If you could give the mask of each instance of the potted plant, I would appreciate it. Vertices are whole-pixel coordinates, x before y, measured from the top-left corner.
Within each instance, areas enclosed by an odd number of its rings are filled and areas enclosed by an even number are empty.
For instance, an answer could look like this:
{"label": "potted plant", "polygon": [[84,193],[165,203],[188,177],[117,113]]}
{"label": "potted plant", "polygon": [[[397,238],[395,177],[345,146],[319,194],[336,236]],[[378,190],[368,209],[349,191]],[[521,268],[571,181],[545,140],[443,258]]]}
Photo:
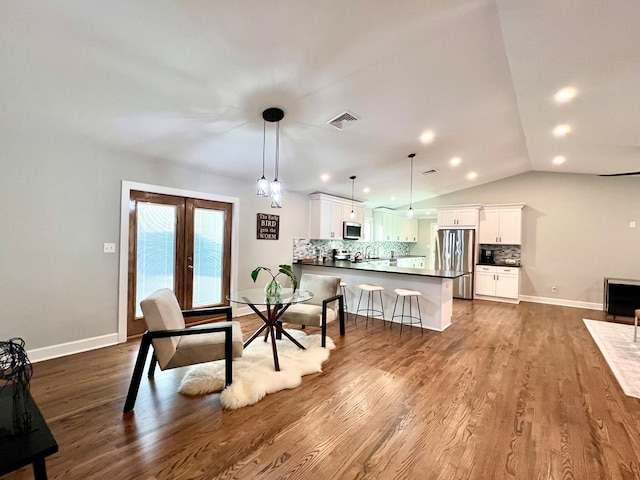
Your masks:
{"label": "potted plant", "polygon": [[279,295],[282,289],[282,285],[277,281],[276,277],[281,274],[284,274],[291,279],[294,291],[297,289],[298,283],[297,278],[290,265],[284,264],[279,265],[279,271],[274,275],[271,269],[267,267],[260,266],[254,269],[251,273],[251,277],[255,283],[258,275],[261,270],[267,271],[272,277],[265,287],[264,291],[266,295],[271,297]]}

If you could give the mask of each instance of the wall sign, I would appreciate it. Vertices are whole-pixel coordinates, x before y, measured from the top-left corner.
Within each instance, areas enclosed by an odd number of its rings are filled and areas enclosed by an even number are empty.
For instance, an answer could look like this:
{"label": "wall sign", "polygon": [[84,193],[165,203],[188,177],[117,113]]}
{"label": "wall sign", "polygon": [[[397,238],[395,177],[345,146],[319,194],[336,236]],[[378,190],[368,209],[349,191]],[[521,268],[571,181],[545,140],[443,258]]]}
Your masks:
{"label": "wall sign", "polygon": [[274,240],[279,240],[279,215],[276,215],[259,213],[257,215],[257,239]]}

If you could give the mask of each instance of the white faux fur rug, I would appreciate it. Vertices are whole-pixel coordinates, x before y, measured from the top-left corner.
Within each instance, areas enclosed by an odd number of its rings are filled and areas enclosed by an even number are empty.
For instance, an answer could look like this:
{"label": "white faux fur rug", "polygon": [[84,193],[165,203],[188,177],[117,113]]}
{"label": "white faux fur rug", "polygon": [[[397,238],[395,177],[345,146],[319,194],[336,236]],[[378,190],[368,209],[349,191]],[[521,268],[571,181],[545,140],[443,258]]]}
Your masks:
{"label": "white faux fur rug", "polygon": [[326,348],[321,348],[321,334],[306,335],[302,330],[286,330],[307,349],[300,349],[284,336],[282,340],[277,340],[277,346],[280,368],[279,372],[275,370],[271,343],[271,339],[265,343],[262,336],[255,339],[243,352],[243,356],[233,360],[233,383],[223,390],[224,384],[224,360],[194,366],[184,377],[177,391],[189,395],[197,395],[222,391],[220,399],[224,409],[235,409],[256,403],[266,395],[284,389],[291,389],[300,385],[303,375],[322,372],[322,363],[329,358],[329,351],[336,347],[330,336],[326,338]]}
{"label": "white faux fur rug", "polygon": [[640,398],[640,330],[637,344],[633,340],[634,326],[610,322],[583,319],[588,330],[603,355],[625,394],[632,397]]}

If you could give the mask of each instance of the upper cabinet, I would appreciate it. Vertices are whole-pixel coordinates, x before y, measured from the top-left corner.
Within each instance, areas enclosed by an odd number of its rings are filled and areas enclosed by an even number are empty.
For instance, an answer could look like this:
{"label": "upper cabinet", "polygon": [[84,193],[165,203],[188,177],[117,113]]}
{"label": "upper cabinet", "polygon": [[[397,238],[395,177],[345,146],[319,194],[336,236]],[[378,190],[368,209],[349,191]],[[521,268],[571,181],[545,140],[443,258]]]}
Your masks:
{"label": "upper cabinet", "polygon": [[476,228],[478,224],[479,210],[479,205],[461,205],[455,206],[439,207],[437,210],[438,228]]}
{"label": "upper cabinet", "polygon": [[384,208],[374,209],[373,215],[374,233],[373,240],[378,241],[386,241],[409,242],[414,243],[418,241],[418,219],[410,219],[406,216],[406,212],[398,212]]}
{"label": "upper cabinet", "polygon": [[479,232],[479,243],[484,244],[493,244],[520,245],[522,242],[522,214],[523,204],[510,204],[508,205],[487,205],[480,211]]}
{"label": "upper cabinet", "polygon": [[353,202],[354,219],[349,218],[353,207],[351,200],[341,198],[318,193],[309,195],[310,201],[310,239],[342,239],[343,235],[343,221],[350,221],[362,224],[364,223],[364,205],[358,202]]}

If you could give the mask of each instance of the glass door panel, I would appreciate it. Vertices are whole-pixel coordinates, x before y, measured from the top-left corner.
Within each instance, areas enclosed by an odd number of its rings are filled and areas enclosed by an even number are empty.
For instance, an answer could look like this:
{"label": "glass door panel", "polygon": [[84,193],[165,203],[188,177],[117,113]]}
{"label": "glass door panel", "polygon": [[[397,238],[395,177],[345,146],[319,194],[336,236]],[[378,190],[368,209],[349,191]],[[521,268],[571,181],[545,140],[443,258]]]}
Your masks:
{"label": "glass door panel", "polygon": [[195,208],[194,215],[194,236],[193,249],[194,253],[192,267],[193,273],[192,308],[194,308],[222,303],[222,285],[224,242],[224,225],[225,211]]}
{"label": "glass door panel", "polygon": [[175,266],[177,231],[176,233],[177,215],[176,206],[140,202],[137,206],[137,222],[136,295],[135,303],[136,307],[136,317],[143,316],[140,307],[140,301],[148,296],[158,289],[163,288],[169,288],[174,289],[175,281]]}
{"label": "glass door panel", "polygon": [[[230,290],[232,204],[221,202],[136,191],[131,191],[129,225],[128,299],[127,336],[142,334],[146,329],[140,306],[142,300],[160,288],[172,288],[182,309],[228,305],[227,296]],[[207,317],[189,317],[184,319],[187,325],[208,321]]]}

